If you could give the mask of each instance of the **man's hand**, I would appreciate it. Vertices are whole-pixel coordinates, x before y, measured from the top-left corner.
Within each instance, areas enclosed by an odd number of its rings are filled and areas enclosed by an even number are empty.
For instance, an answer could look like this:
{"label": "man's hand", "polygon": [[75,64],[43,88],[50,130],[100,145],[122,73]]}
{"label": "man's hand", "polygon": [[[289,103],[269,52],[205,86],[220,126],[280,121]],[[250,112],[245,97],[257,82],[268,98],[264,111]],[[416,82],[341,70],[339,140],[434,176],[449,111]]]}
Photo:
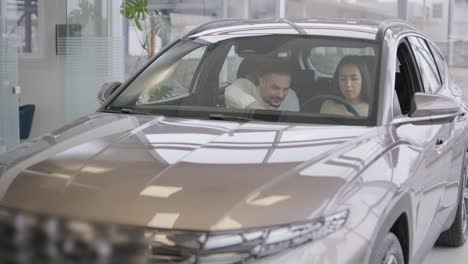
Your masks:
{"label": "man's hand", "polygon": [[266,108],[263,106],[255,102],[254,102],[250,104],[245,107],[245,109],[261,110],[265,110]]}

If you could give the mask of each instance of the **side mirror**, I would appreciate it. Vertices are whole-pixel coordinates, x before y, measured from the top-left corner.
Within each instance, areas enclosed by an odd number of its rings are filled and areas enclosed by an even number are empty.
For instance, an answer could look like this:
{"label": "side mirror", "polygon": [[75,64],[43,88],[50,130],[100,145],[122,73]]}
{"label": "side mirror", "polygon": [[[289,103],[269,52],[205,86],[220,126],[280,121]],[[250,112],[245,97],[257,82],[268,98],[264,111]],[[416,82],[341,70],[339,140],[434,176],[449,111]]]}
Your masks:
{"label": "side mirror", "polygon": [[120,82],[108,82],[104,84],[103,84],[100,89],[98,93],[97,98],[100,104],[101,104],[105,101],[119,88],[122,83]]}
{"label": "side mirror", "polygon": [[453,120],[458,114],[460,110],[460,106],[453,100],[449,98],[444,96],[421,93],[415,93],[412,100],[408,117],[400,117],[393,120],[392,124],[400,124],[411,123],[415,124],[436,123],[440,123],[449,122]]}

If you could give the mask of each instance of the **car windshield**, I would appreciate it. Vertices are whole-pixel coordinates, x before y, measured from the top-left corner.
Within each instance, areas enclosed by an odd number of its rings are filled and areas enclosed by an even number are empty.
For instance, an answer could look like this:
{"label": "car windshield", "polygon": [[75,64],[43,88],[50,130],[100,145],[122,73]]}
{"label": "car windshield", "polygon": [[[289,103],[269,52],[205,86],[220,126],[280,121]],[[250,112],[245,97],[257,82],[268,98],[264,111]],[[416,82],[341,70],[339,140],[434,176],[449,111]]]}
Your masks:
{"label": "car windshield", "polygon": [[379,47],[375,41],[325,37],[311,37],[286,35],[254,36],[223,36],[221,35],[180,40],[160,55],[131,81],[107,107],[107,111],[118,112],[226,120],[262,120],[272,122],[322,123],[349,125],[374,125],[376,118],[377,79],[378,75]]}

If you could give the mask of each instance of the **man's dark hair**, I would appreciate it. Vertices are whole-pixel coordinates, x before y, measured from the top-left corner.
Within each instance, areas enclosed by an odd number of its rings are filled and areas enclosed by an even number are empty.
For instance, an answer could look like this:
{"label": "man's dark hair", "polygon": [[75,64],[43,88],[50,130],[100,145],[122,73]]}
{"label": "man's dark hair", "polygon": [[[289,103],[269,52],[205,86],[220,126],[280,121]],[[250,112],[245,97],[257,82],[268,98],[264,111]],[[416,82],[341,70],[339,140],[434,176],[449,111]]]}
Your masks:
{"label": "man's dark hair", "polygon": [[237,71],[237,78],[245,78],[248,74],[252,73],[257,72],[261,63],[258,59],[252,58],[244,58],[240,64]]}
{"label": "man's dark hair", "polygon": [[291,67],[290,63],[282,60],[274,59],[270,59],[272,60],[267,60],[261,65],[259,65],[259,76],[264,76],[268,74],[273,74],[271,73],[286,75],[291,75]]}

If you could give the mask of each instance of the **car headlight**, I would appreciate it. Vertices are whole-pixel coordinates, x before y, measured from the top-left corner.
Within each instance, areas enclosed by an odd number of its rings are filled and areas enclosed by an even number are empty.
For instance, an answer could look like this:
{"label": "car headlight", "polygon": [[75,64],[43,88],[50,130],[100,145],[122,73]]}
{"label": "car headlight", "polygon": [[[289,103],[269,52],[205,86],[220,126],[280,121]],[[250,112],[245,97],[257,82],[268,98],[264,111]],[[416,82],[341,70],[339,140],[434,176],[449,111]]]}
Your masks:
{"label": "car headlight", "polygon": [[7,209],[0,209],[0,262],[15,263],[48,263],[52,262],[63,263],[143,263],[226,264],[243,263],[267,256],[317,240],[329,235],[343,227],[349,215],[348,210],[305,223],[257,229],[215,232],[177,231],[121,226],[103,223],[94,223],[56,218],[48,216],[40,216]]}
{"label": "car headlight", "polygon": [[[202,256],[200,263],[219,263],[217,264],[237,263],[251,259],[259,258],[275,254],[287,249],[296,247],[312,241],[315,241],[325,237],[342,228],[348,217],[350,211],[346,210],[329,216],[301,224],[294,224],[249,231],[245,231],[241,230],[237,233],[217,234],[210,234],[200,255]],[[211,261],[218,258],[217,262]]]}

